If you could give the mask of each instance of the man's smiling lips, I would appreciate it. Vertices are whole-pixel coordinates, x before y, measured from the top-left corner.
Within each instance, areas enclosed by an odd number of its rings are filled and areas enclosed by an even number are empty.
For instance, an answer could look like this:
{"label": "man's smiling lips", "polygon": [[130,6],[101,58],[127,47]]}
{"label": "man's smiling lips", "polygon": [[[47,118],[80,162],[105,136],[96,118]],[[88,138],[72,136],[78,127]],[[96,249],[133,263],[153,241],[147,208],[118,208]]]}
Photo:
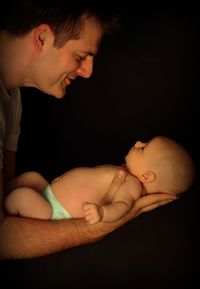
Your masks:
{"label": "man's smiling lips", "polygon": [[72,80],[73,79],[69,79],[68,77],[65,77],[64,82],[65,82],[65,86],[66,84],[67,86],[71,84]]}
{"label": "man's smiling lips", "polygon": [[72,82],[73,81],[77,78],[75,77],[68,77],[66,76],[64,80],[65,80],[66,85],[70,85]]}

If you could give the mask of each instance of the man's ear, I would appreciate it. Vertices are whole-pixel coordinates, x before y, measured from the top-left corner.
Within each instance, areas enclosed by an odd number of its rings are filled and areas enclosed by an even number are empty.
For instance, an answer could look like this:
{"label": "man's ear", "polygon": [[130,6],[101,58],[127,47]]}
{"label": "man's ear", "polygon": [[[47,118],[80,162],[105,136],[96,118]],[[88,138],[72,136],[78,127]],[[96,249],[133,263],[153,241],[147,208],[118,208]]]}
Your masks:
{"label": "man's ear", "polygon": [[44,46],[50,43],[53,44],[54,42],[54,36],[52,31],[48,24],[42,24],[36,27],[34,32],[33,39],[34,46],[38,51],[42,50]]}
{"label": "man's ear", "polygon": [[156,174],[152,171],[149,170],[143,173],[138,177],[141,182],[144,183],[150,183],[154,182],[156,178]]}

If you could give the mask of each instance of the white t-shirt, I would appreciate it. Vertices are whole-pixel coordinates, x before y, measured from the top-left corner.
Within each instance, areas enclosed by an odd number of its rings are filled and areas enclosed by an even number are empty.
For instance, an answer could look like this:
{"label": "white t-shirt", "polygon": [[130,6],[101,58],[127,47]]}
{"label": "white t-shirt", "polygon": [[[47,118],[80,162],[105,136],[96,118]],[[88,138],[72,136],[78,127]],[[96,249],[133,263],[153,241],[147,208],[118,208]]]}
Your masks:
{"label": "white t-shirt", "polygon": [[19,137],[20,131],[20,124],[22,109],[21,100],[21,96],[19,88],[17,88],[13,90],[8,94],[0,78],[0,169],[4,168],[3,167],[3,153],[5,149],[13,151],[17,151],[17,145]]}

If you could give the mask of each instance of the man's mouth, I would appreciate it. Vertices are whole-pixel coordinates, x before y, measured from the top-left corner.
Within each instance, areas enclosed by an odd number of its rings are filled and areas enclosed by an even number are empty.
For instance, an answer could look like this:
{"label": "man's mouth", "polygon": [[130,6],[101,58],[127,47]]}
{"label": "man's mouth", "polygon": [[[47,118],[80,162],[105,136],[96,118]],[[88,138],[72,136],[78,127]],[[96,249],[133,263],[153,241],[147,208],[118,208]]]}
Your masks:
{"label": "man's mouth", "polygon": [[71,78],[70,80],[67,76],[65,79],[67,80],[65,81],[69,83],[67,84],[71,84]]}

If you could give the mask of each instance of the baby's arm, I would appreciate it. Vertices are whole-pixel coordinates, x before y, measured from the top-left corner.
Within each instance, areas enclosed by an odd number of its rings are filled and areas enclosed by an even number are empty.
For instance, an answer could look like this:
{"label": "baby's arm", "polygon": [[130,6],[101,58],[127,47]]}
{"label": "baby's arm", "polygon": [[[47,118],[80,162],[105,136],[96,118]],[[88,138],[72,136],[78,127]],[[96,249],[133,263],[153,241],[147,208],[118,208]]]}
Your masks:
{"label": "baby's arm", "polygon": [[119,189],[116,193],[111,203],[110,204],[106,204],[102,206],[102,210],[103,212],[101,221],[106,223],[110,222],[114,222],[116,221],[128,213],[132,207],[136,199],[136,198],[133,193],[137,191],[135,190],[139,190],[138,186],[134,186],[133,188],[132,184],[129,181],[125,180],[125,182],[121,185]]}
{"label": "baby's arm", "polygon": [[103,212],[103,207],[98,205],[95,203],[91,203],[85,202],[82,206],[82,208],[85,220],[89,222],[91,224],[95,224],[101,221],[102,220]]}
{"label": "baby's arm", "polygon": [[90,224],[94,224],[100,221],[108,223],[117,221],[119,219],[129,212],[133,205],[136,199],[137,199],[141,196],[141,192],[142,190],[140,182],[135,178],[131,176],[128,176],[125,181],[120,187],[115,194],[111,203],[101,206],[97,204],[93,203],[85,203],[82,208],[85,218]]}

